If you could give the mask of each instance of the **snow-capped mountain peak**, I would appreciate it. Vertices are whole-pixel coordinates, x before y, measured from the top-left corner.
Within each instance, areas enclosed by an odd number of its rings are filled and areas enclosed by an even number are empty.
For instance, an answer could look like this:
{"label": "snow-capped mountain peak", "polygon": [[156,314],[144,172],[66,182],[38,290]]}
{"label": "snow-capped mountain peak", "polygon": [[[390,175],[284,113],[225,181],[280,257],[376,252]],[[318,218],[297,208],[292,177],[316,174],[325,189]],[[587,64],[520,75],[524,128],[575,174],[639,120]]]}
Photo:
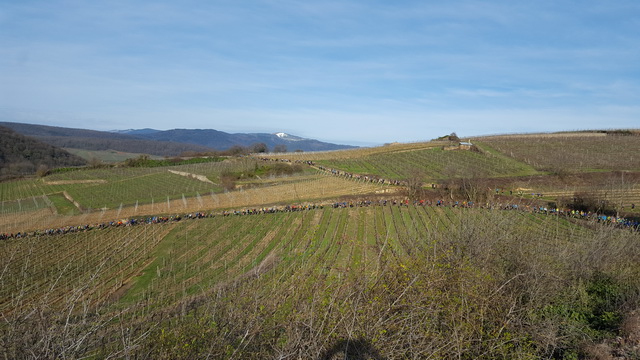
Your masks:
{"label": "snow-capped mountain peak", "polygon": [[280,133],[274,133],[273,135],[277,136],[279,139],[287,141],[298,141],[307,140],[307,139],[293,135],[288,134],[283,132],[278,132]]}

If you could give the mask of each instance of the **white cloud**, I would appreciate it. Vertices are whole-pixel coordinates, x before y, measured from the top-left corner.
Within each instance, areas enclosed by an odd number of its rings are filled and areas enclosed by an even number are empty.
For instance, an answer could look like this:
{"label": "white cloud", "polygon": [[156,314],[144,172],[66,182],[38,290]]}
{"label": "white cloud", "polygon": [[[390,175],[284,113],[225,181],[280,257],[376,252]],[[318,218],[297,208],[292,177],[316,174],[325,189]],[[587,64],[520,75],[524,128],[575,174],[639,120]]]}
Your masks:
{"label": "white cloud", "polygon": [[[378,142],[419,140],[453,132],[515,132],[547,126],[553,131],[560,127],[601,126],[604,118],[632,127],[640,92],[640,81],[637,66],[640,61],[640,35],[636,32],[640,10],[633,1],[622,1],[596,12],[598,2],[588,1],[578,8],[549,0],[531,3],[458,1],[432,4],[413,0],[401,3],[357,1],[305,2],[282,0],[235,2],[88,2],[63,0],[48,2],[10,2],[0,10],[0,107],[19,113],[37,113],[49,120],[59,116],[59,125],[87,124],[73,119],[99,119],[102,129],[141,127],[210,127],[231,131],[284,131],[303,136],[335,137],[352,136]],[[332,127],[343,127],[344,132],[326,131]]]}

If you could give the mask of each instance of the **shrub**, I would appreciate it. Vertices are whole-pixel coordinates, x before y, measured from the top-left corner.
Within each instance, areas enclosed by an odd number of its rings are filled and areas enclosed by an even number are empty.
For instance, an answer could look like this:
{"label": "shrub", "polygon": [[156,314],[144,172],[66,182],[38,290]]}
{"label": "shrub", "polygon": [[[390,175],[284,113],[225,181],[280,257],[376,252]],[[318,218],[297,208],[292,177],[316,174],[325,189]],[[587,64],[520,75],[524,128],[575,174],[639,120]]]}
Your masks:
{"label": "shrub", "polygon": [[43,177],[47,176],[50,172],[48,166],[42,164],[40,165],[39,165],[37,169],[36,174],[39,177]]}

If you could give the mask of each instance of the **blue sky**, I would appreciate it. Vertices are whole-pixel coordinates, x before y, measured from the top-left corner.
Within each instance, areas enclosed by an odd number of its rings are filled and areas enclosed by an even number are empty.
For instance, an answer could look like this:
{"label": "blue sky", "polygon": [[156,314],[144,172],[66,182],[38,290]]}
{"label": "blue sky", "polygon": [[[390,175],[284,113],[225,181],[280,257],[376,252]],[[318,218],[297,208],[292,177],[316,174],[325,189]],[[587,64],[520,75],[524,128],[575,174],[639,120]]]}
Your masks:
{"label": "blue sky", "polygon": [[419,141],[454,132],[462,136],[503,133],[612,128],[640,128],[640,0],[586,1],[378,1],[374,0],[312,1],[273,0],[223,1],[0,1],[0,120],[103,130],[138,128],[205,128],[233,132],[283,132],[340,143],[372,145],[395,141]]}

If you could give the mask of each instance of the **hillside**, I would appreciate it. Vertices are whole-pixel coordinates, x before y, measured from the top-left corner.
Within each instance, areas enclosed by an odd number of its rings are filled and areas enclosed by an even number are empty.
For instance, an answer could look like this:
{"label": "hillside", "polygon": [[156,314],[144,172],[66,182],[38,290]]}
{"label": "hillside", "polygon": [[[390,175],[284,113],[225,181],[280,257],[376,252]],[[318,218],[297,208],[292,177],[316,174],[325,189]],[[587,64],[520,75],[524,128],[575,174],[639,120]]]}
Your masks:
{"label": "hillside", "polygon": [[0,126],[0,180],[9,178],[35,174],[38,169],[43,171],[60,167],[77,166],[85,165],[87,163],[83,159],[58,148],[19,134],[8,128]]}
{"label": "hillside", "polygon": [[[462,147],[451,141],[437,141],[335,151],[228,157],[224,161],[153,167],[86,169],[0,184],[0,264],[1,354],[7,358],[113,358],[178,359],[353,358],[524,359],[635,358],[640,352],[640,206],[640,170],[625,160],[602,163],[601,158],[615,156],[618,144],[632,150],[637,143],[609,135],[597,142],[577,136],[571,150],[556,146],[554,136],[539,137],[471,139],[476,148]],[[598,147],[600,155],[580,157],[581,164],[560,172],[547,166]],[[565,155],[544,159],[542,146]]]}
{"label": "hillside", "polygon": [[477,140],[490,146],[501,152],[541,170],[570,173],[575,172],[610,171],[621,170],[640,171],[640,132],[628,130],[615,132],[586,132],[543,134],[530,134],[498,136],[479,138]]}
{"label": "hillside", "polygon": [[176,129],[164,131],[150,129],[115,131],[109,132],[7,122],[0,122],[0,126],[5,126],[23,135],[29,136],[56,147],[101,151],[113,150],[131,153],[141,153],[159,156],[178,156],[184,152],[203,153],[228,150],[234,147],[242,147],[249,148],[256,144],[266,144],[267,150],[282,149],[289,151],[321,151],[356,148],[354,146],[333,144],[311,139],[307,139],[282,133],[274,134],[255,133],[245,134],[241,133],[232,134],[210,129]]}
{"label": "hillside", "polygon": [[4,126],[13,129],[14,131],[23,135],[29,136],[56,147],[67,148],[82,149],[100,151],[113,150],[134,153],[142,153],[160,156],[177,156],[185,152],[210,152],[214,150],[208,147],[185,143],[165,141],[155,141],[142,139],[131,135],[80,129],[67,128],[28,124],[5,122],[0,122],[0,126]]}
{"label": "hillside", "polygon": [[[323,354],[366,353],[375,358],[394,358],[407,356],[533,358],[576,355],[587,337],[597,343],[626,320],[624,307],[638,305],[638,234],[603,226],[586,226],[553,216],[515,211],[440,207],[384,206],[378,203],[362,207],[316,209],[247,215],[218,216],[154,224],[109,228],[49,237],[45,240],[34,238],[4,242],[2,266],[7,277],[0,294],[0,311],[8,318],[26,319],[1,325],[2,337],[13,345],[4,353],[15,357],[27,350],[39,356],[47,353],[46,343],[69,344],[56,351],[70,357],[92,356],[100,358],[125,353],[146,358],[272,358],[295,354],[303,358],[322,358]],[[27,317],[34,303],[49,309],[37,318]],[[633,332],[619,332],[627,340]],[[353,348],[345,351],[347,340]]]}

